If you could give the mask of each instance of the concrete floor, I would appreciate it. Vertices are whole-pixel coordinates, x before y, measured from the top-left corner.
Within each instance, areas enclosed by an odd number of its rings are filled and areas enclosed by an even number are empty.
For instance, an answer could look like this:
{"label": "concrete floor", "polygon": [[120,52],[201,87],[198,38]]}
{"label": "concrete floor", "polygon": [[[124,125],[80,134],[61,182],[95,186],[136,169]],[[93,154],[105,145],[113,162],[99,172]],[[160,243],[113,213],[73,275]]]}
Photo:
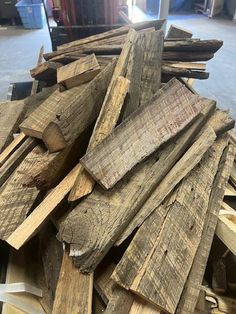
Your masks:
{"label": "concrete floor", "polygon": [[[229,109],[232,115],[236,120],[236,22],[220,19],[210,19],[202,15],[189,15],[169,16],[167,25],[174,24],[191,30],[196,38],[209,39],[221,39],[225,42],[223,48],[216,54],[214,59],[207,62],[207,69],[210,73],[210,79],[203,81],[196,81],[195,88],[201,95],[212,98],[217,100],[218,106],[226,110]],[[0,28],[0,99],[5,99],[7,94],[8,87],[10,82],[26,81],[30,80],[29,69],[35,66],[40,47],[44,45],[46,51],[51,51],[51,45],[46,25],[43,30],[33,30],[31,31],[16,27]],[[136,7],[130,11],[130,16],[134,22],[148,19],[152,19],[156,17],[146,15]]]}

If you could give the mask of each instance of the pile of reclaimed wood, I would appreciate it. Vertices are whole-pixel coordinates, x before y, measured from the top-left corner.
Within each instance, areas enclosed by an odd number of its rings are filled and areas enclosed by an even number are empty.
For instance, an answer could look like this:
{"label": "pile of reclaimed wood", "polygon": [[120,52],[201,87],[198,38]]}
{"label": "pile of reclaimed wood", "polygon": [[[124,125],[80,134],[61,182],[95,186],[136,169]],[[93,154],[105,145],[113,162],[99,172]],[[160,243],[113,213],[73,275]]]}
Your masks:
{"label": "pile of reclaimed wood", "polygon": [[[1,185],[0,206],[0,238],[17,251],[11,250],[7,269],[6,286],[1,298],[6,304],[4,313],[12,313],[12,304],[27,313],[120,313],[210,313],[218,307],[218,303],[206,307],[215,292],[201,286],[216,227],[220,238],[225,241],[221,226],[217,224],[226,188],[235,194],[234,186],[228,183],[231,173],[231,181],[235,184],[235,173],[231,171],[235,156],[235,135],[229,132],[234,126],[234,121],[228,113],[217,108],[215,101],[198,95],[184,78],[207,78],[206,65],[200,62],[209,60],[222,45],[222,41],[191,39],[191,33],[172,27],[165,39],[161,28],[164,21],[150,21],[127,26],[60,46],[56,52],[44,54],[45,63],[40,58],[37,67],[30,72],[35,79],[31,96],[22,101],[2,103],[0,121],[1,128],[0,181]],[[48,86],[36,94],[38,81],[43,81]],[[20,296],[9,295],[14,290],[31,294]],[[20,133],[13,141],[13,136],[20,128]],[[25,282],[17,288],[11,284]],[[39,280],[33,280],[33,273]]]}

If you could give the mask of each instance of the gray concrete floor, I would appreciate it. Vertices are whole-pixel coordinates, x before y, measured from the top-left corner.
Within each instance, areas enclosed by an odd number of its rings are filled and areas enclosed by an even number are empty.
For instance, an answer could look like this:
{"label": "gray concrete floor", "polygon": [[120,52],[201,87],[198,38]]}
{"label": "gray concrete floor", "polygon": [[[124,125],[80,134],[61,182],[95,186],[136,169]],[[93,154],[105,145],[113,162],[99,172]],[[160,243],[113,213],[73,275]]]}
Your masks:
{"label": "gray concrete floor", "polygon": [[[217,100],[218,106],[226,110],[229,109],[232,115],[236,120],[236,26],[236,22],[220,19],[210,19],[202,15],[192,15],[169,16],[168,21],[168,25],[175,24],[181,27],[187,28],[192,31],[195,38],[212,39],[216,38],[224,40],[224,46],[215,56],[215,58],[207,62],[207,69],[210,73],[210,79],[203,81],[196,81],[195,88],[201,95],[212,98]],[[43,30],[25,30],[21,28],[14,27],[0,28],[0,99],[5,99],[7,94],[8,87],[10,82],[17,82],[30,80],[29,69],[35,66],[40,47],[44,45],[46,51],[51,51],[51,46],[49,36],[46,25]],[[146,15],[136,7],[130,11],[130,16],[134,22],[148,19],[152,19],[156,17]]]}

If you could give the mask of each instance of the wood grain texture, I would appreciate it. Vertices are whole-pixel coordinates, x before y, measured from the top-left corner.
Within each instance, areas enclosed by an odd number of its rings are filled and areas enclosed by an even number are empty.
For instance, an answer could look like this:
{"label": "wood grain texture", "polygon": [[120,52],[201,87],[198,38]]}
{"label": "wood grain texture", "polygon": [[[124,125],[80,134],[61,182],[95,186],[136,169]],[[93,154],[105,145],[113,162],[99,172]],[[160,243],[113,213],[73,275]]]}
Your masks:
{"label": "wood grain texture", "polygon": [[66,89],[69,89],[73,87],[81,85],[88,82],[94,78],[100,71],[100,67],[97,60],[95,55],[93,54],[92,54],[71,63],[62,67],[58,68],[57,73],[57,82],[58,82],[60,86],[62,91]]}
{"label": "wood grain texture", "polygon": [[219,161],[226,144],[225,139],[216,142],[204,156],[201,161],[181,183],[167,201],[158,208],[152,214],[139,229],[112,276],[115,281],[127,289],[129,289],[155,304],[159,309],[169,313],[175,313],[176,309],[195,255],[197,249],[200,241],[209,200],[213,180],[218,169]]}
{"label": "wood grain texture", "polygon": [[56,291],[55,300],[53,305],[53,309],[52,314],[70,314],[74,313],[81,314],[92,314],[92,303],[93,281],[93,274],[87,275],[81,274],[78,269],[74,266],[71,258],[69,257],[67,252],[65,252],[63,258],[61,269]]}
{"label": "wood grain texture", "polygon": [[70,101],[66,103],[65,107],[60,109],[57,113],[56,118],[50,122],[43,132],[42,139],[50,152],[54,152],[60,150],[73,143],[85,129],[95,121],[99,113],[111,79],[112,77],[116,61],[114,60],[108,65],[90,82],[86,86],[80,94]]}
{"label": "wood grain texture", "polygon": [[17,133],[19,123],[20,123],[24,116],[25,110],[25,106],[24,101],[7,101],[5,102],[1,102],[0,105],[0,152],[2,152],[6,147],[13,139],[13,133]]}
{"label": "wood grain texture", "polygon": [[31,77],[39,81],[44,81],[52,83],[56,83],[57,79],[57,69],[61,67],[62,65],[62,64],[58,62],[47,61],[30,70]]}
{"label": "wood grain texture", "polygon": [[190,272],[176,312],[177,313],[192,313],[196,306],[205,270],[206,265],[210,250],[218,218],[217,219],[218,215],[224,195],[224,191],[229,177],[233,162],[234,158],[234,149],[232,145],[229,145],[225,150],[220,161],[219,169],[214,180],[206,217],[205,225],[203,231],[201,240]]}
{"label": "wood grain texture", "polygon": [[18,249],[34,234],[38,231],[40,227],[46,220],[49,216],[55,209],[69,192],[71,189],[74,183],[80,167],[80,165],[77,165],[60,183],[57,187],[54,188],[34,210],[10,236],[5,240],[16,249]]}
{"label": "wood grain texture", "polygon": [[[114,80],[110,91],[109,92],[109,97],[105,99],[103,104],[92,134],[88,147],[88,151],[93,148],[97,146],[100,142],[108,136],[115,127],[119,118],[124,101],[126,96],[129,89],[130,81],[120,75],[118,78]],[[74,201],[92,192],[95,182],[91,176],[82,168],[80,173],[77,178],[75,184],[69,195],[69,201]]]}
{"label": "wood grain texture", "polygon": [[178,26],[172,24],[169,28],[168,32],[166,36],[166,38],[179,38],[177,39],[182,38],[191,38],[193,35],[190,31],[185,29],[181,28]]}
{"label": "wood grain texture", "polygon": [[192,52],[208,52],[215,53],[222,47],[223,43],[223,41],[219,40],[208,40],[190,39],[186,39],[186,40],[166,41],[165,40],[164,49],[166,51],[182,51],[187,52],[185,51]]}
{"label": "wood grain texture", "polygon": [[195,70],[183,68],[175,68],[168,65],[163,65],[162,68],[162,81],[165,81],[169,79],[167,78],[178,77],[192,78],[199,79],[208,79],[209,77],[209,72],[199,71],[201,70]]}
{"label": "wood grain texture", "polygon": [[230,130],[234,128],[235,124],[235,122],[233,118],[225,111],[223,111],[219,109],[217,109],[210,119],[209,122],[210,125],[213,125],[217,135],[218,136],[225,133]]}
{"label": "wood grain texture", "polygon": [[105,314],[124,314],[129,313],[131,307],[134,301],[132,294],[124,289],[117,286],[116,286],[113,291],[113,293],[105,311]]}
{"label": "wood grain texture", "polygon": [[59,113],[59,111],[66,107],[66,103],[76,99],[80,94],[85,87],[85,86],[74,87],[76,88],[69,90],[62,93],[57,89],[39,106],[21,123],[20,128],[24,134],[41,139],[43,132],[47,126],[50,122],[55,120],[55,119]]}
{"label": "wood grain texture", "polygon": [[122,177],[136,165],[156,150],[161,145],[176,135],[194,119],[199,114],[199,110],[195,105],[199,97],[193,94],[177,80],[173,80],[168,83],[168,88],[167,92],[162,94],[158,99],[147,106],[141,107],[125,121],[118,126],[100,145],[90,151],[81,159],[81,163],[97,182],[106,189],[113,187]]}
{"label": "wood grain texture", "polygon": [[216,137],[214,130],[210,127],[206,127],[202,133],[199,137],[185,153],[167,174],[153,192],[152,194],[137,213],[128,226],[122,234],[122,237],[118,240],[118,244],[121,244],[136,228],[140,226],[143,222],[162,202],[167,196],[183,178],[187,176],[190,171],[199,163],[203,156],[215,141]]}
{"label": "wood grain texture", "polygon": [[11,233],[15,231],[20,224],[24,221],[32,207],[39,193],[39,191],[34,187],[28,187],[24,186],[24,179],[27,174],[28,170],[40,159],[44,151],[40,146],[36,146],[25,158],[17,168],[6,184],[1,192],[0,199],[0,211],[1,215],[0,228],[0,238],[5,240]]}
{"label": "wood grain texture", "polygon": [[170,143],[162,154],[160,150],[154,154],[144,162],[134,168],[129,175],[125,177],[111,190],[105,191],[98,187],[69,214],[67,218],[61,226],[59,234],[59,238],[67,243],[71,244],[71,255],[78,256],[74,258],[76,263],[83,271],[89,271],[95,268],[96,266],[121,234],[130,221],[148,198],[156,187],[178,159],[184,154],[185,150],[189,147],[202,126],[206,121],[206,117],[214,108],[214,101],[206,111],[206,116],[202,116],[194,122],[192,126],[184,133],[183,138],[179,141]]}
{"label": "wood grain texture", "polygon": [[152,32],[140,34],[140,38],[139,42],[143,50],[143,64],[141,77],[140,90],[140,105],[147,105],[152,96],[157,92],[160,87],[161,81],[161,66],[162,60],[163,42],[164,36],[162,31],[155,31],[157,32]]}

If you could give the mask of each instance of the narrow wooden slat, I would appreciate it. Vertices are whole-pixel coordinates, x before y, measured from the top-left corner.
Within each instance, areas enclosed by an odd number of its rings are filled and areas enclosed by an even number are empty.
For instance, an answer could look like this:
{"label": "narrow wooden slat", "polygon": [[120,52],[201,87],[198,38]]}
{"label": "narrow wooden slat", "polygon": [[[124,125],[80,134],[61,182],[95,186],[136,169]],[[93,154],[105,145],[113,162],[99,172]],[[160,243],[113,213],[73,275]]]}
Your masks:
{"label": "narrow wooden slat", "polygon": [[[36,94],[38,89],[39,81],[38,81],[34,79],[32,85],[31,92],[31,96]],[[38,58],[37,62],[37,66],[41,64],[43,61],[44,47],[43,45],[40,49]]]}
{"label": "narrow wooden slat", "polygon": [[86,57],[82,58],[67,65],[61,67],[57,69],[57,81],[61,88],[61,92],[65,89],[69,89],[76,86],[86,83],[93,79],[100,71],[100,67],[96,58],[94,54],[93,54]]}
{"label": "narrow wooden slat", "polygon": [[[111,89],[109,93],[109,97],[104,102],[98,118],[91,138],[88,147],[88,151],[93,148],[97,146],[102,140],[108,136],[116,125],[119,118],[122,107],[127,93],[129,89],[130,81],[123,77],[119,76],[114,82]],[[69,201],[74,201],[92,192],[95,183],[92,177],[81,167],[81,172],[78,176],[76,180],[75,184],[69,196]]]}
{"label": "narrow wooden slat", "polygon": [[187,131],[182,134],[183,137],[175,142],[171,142],[162,152],[158,151],[145,161],[136,167],[130,174],[119,182],[116,187],[106,192],[98,187],[82,202],[70,213],[62,225],[59,234],[60,239],[70,244],[71,254],[75,256],[75,262],[81,269],[87,271],[95,268],[96,266],[121,234],[127,225],[151,194],[158,184],[169,171],[176,161],[183,155],[185,151],[191,144],[199,130],[206,121],[208,114],[215,108],[211,104],[206,111],[206,115],[201,116]]}
{"label": "narrow wooden slat", "polygon": [[90,151],[81,159],[81,163],[97,182],[106,189],[113,187],[120,179],[138,163],[144,159],[154,151],[162,144],[174,136],[190,123],[198,114],[199,110],[195,105],[199,97],[194,95],[183,85],[178,80],[174,80],[168,83],[168,90],[149,106],[141,107],[125,121],[121,124],[99,145],[94,149]]}
{"label": "narrow wooden slat", "polygon": [[46,220],[56,207],[64,198],[68,194],[72,187],[74,183],[80,168],[80,165],[77,165],[61,182],[58,186],[53,189],[45,198],[34,210],[10,236],[6,240],[10,245],[16,249],[19,249],[40,227]]}
{"label": "narrow wooden slat", "polygon": [[225,138],[217,141],[205,155],[199,165],[194,168],[189,176],[184,179],[176,190],[166,202],[154,211],[152,215],[148,218],[138,231],[125,253],[112,276],[115,281],[127,289],[129,289],[155,304],[160,310],[174,314],[176,309],[200,241],[209,200],[211,189],[211,185],[217,172],[220,159],[226,144]]}
{"label": "narrow wooden slat", "polygon": [[13,133],[17,133],[19,123],[20,123],[24,116],[25,112],[25,105],[23,100],[19,100],[21,101],[11,101],[1,102],[0,105],[0,152],[2,152],[6,147],[13,139]]}
{"label": "narrow wooden slat", "polygon": [[72,259],[69,257],[67,252],[65,252],[63,258],[61,269],[56,291],[55,300],[53,306],[52,314],[70,314],[74,313],[81,314],[92,314],[92,303],[93,281],[93,274],[87,275],[80,273],[78,269],[73,266]]}
{"label": "narrow wooden slat", "polygon": [[234,158],[234,150],[232,145],[231,145],[225,149],[225,150],[220,161],[219,169],[214,181],[209,203],[208,208],[205,224],[203,231],[201,240],[190,272],[183,292],[176,313],[181,314],[186,313],[191,313],[196,306],[204,274],[205,269],[211,246],[217,222],[217,218],[221,205],[222,199],[223,201],[225,187],[229,177],[233,162]]}
{"label": "narrow wooden slat", "polygon": [[163,76],[172,77],[174,76],[177,77],[193,78],[198,79],[208,79],[209,77],[209,73],[207,72],[195,70],[183,68],[175,68],[167,65],[163,65],[162,68],[162,72]]}

